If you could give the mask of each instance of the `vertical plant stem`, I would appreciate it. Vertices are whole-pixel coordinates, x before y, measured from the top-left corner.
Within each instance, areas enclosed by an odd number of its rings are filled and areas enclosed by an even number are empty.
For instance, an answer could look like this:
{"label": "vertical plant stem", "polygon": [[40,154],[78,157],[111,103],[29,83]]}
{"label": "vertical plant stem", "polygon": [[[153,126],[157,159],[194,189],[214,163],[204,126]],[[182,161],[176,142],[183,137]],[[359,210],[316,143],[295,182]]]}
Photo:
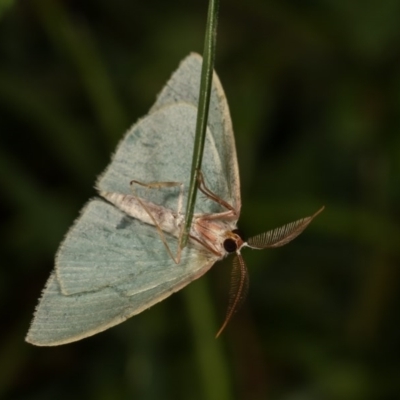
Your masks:
{"label": "vertical plant stem", "polygon": [[[205,397],[210,400],[228,400],[232,398],[230,391],[229,373],[223,351],[222,342],[214,339],[216,328],[215,319],[206,280],[202,279],[194,283],[184,291],[185,301],[193,331],[196,356]],[[197,119],[188,200],[186,210],[184,231],[180,245],[182,248],[186,245],[193,217],[198,185],[198,175],[201,168],[207,124],[214,67],[219,0],[210,0],[209,4],[204,47]]]}
{"label": "vertical plant stem", "polygon": [[226,362],[222,345],[223,341],[215,339],[216,327],[214,308],[212,304],[206,277],[203,277],[190,285],[187,289],[184,290],[185,301],[193,331],[197,362],[199,370],[199,375],[203,392],[201,397],[210,400],[229,400],[233,398],[229,375],[229,369]]}
{"label": "vertical plant stem", "polygon": [[198,181],[198,174],[201,168],[206,132],[211,91],[214,66],[216,42],[219,0],[210,0],[209,3],[204,46],[200,88],[194,147],[192,162],[191,174],[185,218],[185,226],[180,245],[182,248],[186,246],[194,211],[197,193]]}

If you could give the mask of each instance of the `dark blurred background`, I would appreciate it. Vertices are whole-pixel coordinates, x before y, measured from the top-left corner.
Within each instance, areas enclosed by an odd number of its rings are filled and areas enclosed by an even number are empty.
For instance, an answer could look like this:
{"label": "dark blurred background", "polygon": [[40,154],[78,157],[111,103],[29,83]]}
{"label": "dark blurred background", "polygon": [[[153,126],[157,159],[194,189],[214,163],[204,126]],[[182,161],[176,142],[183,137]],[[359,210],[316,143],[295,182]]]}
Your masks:
{"label": "dark blurred background", "polygon": [[236,137],[242,187],[243,208],[240,226],[249,236],[311,214],[324,204],[327,208],[298,239],[283,248],[260,252],[244,251],[250,274],[249,297],[219,340],[213,339],[226,310],[231,259],[218,264],[205,276],[162,303],[116,327],[81,342],[53,348],[38,348],[23,342],[35,305],[53,265],[55,250],[87,199],[95,195],[93,185],[96,177],[105,167],[115,146],[129,126],[146,113],[169,76],[190,51],[202,52],[207,1],[41,0],[22,1],[2,0],[0,4],[0,203],[2,208],[0,290],[0,399],[237,399],[330,400],[399,399],[400,391],[399,257],[400,253],[399,201],[400,193],[400,1],[392,0],[362,2],[341,0],[221,1],[216,68],[228,96]]}

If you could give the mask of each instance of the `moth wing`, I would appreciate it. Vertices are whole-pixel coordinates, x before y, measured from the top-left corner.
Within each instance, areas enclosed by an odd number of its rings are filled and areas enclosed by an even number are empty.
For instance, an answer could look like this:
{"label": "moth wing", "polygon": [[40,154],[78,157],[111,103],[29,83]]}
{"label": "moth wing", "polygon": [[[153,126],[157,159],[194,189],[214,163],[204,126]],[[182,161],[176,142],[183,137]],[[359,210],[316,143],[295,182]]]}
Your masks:
{"label": "moth wing", "polygon": [[[212,134],[222,162],[222,170],[218,172],[228,184],[227,192],[223,194],[216,192],[227,201],[239,212],[241,207],[240,186],[239,172],[237,160],[235,141],[229,109],[228,103],[221,83],[216,73],[214,71],[209,111],[208,125]],[[192,53],[180,63],[179,67],[173,74],[158,96],[156,102],[151,109],[150,113],[154,112],[166,106],[182,102],[190,104],[197,108],[198,106],[202,61],[202,57],[196,53]],[[203,160],[203,173],[205,169],[205,163]]]}
{"label": "moth wing", "polygon": [[[111,205],[100,200],[91,200],[68,234],[57,256],[56,268],[50,277],[38,305],[26,340],[33,344],[47,346],[63,344],[93,335],[121,322],[169,296],[206,272],[217,259],[191,243],[183,252],[181,264],[177,265],[171,260],[154,228],[129,217]],[[60,274],[60,262],[64,273]]]}
{"label": "moth wing", "polygon": [[[130,180],[136,180],[146,182],[158,182],[173,181],[183,183],[186,189],[188,188],[192,161],[192,153],[197,113],[197,109],[189,104],[179,103],[174,105],[166,106],[150,114],[135,124],[119,144],[110,164],[97,183],[97,188],[101,190],[126,194],[131,194]],[[230,192],[230,185],[224,174],[224,161],[212,131],[207,129],[202,169],[209,187],[217,194],[226,200]],[[179,190],[175,189],[145,190],[143,196],[147,200],[171,209],[176,209]],[[223,210],[219,204],[199,197],[195,209],[195,213],[217,213]]]}
{"label": "moth wing", "polygon": [[[154,227],[148,226],[128,217],[112,206],[100,200],[92,200],[84,209],[81,215],[68,233],[56,257],[56,268],[49,280],[39,304],[27,338],[32,343],[40,345],[53,345],[71,342],[89,336],[106,329],[142,311],[178,290],[207,271],[216,260],[214,256],[190,243],[183,251],[181,264],[175,265],[168,255]],[[190,55],[174,75],[177,81],[168,83],[148,116],[133,126],[121,141],[110,164],[96,184],[100,190],[130,194],[130,181],[134,179],[146,182],[177,181],[188,187],[197,110],[197,96],[199,85],[201,58],[196,55]],[[224,94],[216,74],[214,78],[209,120],[202,168],[207,184],[211,190],[240,210],[239,179],[235,146],[229,112]],[[163,190],[152,190],[148,193],[150,201],[172,209],[176,206],[176,194]],[[194,211],[198,213],[213,213],[221,211],[220,205],[200,197]],[[162,101],[163,92],[168,99],[171,90],[177,92],[183,89],[183,97],[174,101]],[[179,87],[180,82],[187,80],[186,89]],[[176,239],[167,236],[167,240],[176,245]]]}
{"label": "moth wing", "polygon": [[[192,272],[192,265],[197,263],[200,258],[206,263],[211,255],[203,249],[191,244],[188,248],[183,250],[180,264],[176,265],[167,252],[155,228],[130,217],[112,205],[101,200],[96,199],[89,202],[84,208],[81,215],[67,234],[56,256],[55,271],[62,294],[69,295],[96,291],[122,283],[125,283],[127,289],[132,293],[147,290],[164,282],[172,281],[178,277]],[[170,235],[165,235],[170,248],[175,249],[178,241]]]}
{"label": "moth wing", "polygon": [[[202,59],[198,54],[191,54],[182,61],[178,69],[172,76],[160,93],[148,116],[134,125],[127,133],[120,143],[110,165],[99,179],[97,185],[101,190],[130,193],[129,182],[134,179],[141,181],[175,181],[184,183],[188,188],[194,134],[197,118],[187,118],[186,113],[181,113],[181,107],[192,105],[197,111]],[[241,208],[239,175],[235,144],[228,104],[221,83],[214,72],[207,131],[202,169],[208,186],[219,196],[229,203],[239,212]],[[166,199],[160,194],[151,200],[162,205]],[[214,209],[204,210],[208,212],[218,212]],[[195,212],[204,212],[201,208]]]}
{"label": "moth wing", "polygon": [[63,295],[55,272],[49,278],[26,338],[27,342],[40,346],[52,346],[70,343],[94,335],[120,323],[161,301],[182,288],[208,270],[213,263],[203,264],[197,263],[201,265],[195,265],[198,275],[184,275],[172,281],[162,283],[158,286],[128,296],[125,285],[120,285],[113,287],[107,287],[97,291],[68,295]]}

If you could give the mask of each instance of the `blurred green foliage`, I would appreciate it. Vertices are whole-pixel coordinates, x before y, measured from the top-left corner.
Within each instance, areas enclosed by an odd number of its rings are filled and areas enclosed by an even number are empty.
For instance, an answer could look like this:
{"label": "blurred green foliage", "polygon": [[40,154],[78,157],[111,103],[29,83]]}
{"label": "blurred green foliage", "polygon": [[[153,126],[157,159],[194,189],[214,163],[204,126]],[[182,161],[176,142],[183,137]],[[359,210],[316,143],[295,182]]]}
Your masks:
{"label": "blurred green foliage", "polygon": [[[237,142],[243,201],[241,228],[251,235],[310,214],[324,204],[326,209],[301,237],[283,249],[244,253],[250,272],[250,292],[244,307],[235,317],[217,345],[210,344],[226,309],[230,260],[217,264],[207,276],[155,307],[110,330],[80,342],[56,348],[36,348],[23,342],[39,294],[52,268],[55,250],[84,203],[92,196],[95,177],[104,169],[116,144],[130,125],[147,112],[159,90],[184,56],[202,49],[207,2],[34,0],[0,2],[0,199],[2,207],[0,284],[2,327],[0,334],[0,397],[6,399],[192,399],[229,398],[237,399],[332,400],[396,399],[400,392],[399,315],[399,276],[400,234],[398,205],[400,198],[400,2],[392,0],[360,2],[339,0],[295,1],[258,0],[221,2],[216,68],[229,100]],[[215,359],[215,346],[223,353],[223,366]]]}

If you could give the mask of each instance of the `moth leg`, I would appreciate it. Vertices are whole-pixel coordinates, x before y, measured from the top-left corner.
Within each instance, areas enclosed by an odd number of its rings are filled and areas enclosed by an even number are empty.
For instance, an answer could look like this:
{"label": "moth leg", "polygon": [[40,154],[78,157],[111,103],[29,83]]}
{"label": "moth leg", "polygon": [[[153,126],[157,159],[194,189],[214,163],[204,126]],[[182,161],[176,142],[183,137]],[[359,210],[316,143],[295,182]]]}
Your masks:
{"label": "moth leg", "polygon": [[183,191],[184,187],[183,183],[177,182],[150,182],[146,183],[134,180],[131,180],[130,183],[132,191],[134,192],[133,186],[134,184],[142,186],[148,189],[156,189],[167,188],[178,187],[179,185],[179,192],[177,210],[177,215],[181,214],[182,209],[183,197]]}
{"label": "moth leg", "polygon": [[[227,216],[233,214],[233,216],[237,216],[237,212],[235,208],[217,195],[209,189],[205,183],[204,177],[202,172],[200,171],[199,170],[198,176],[198,180],[199,184],[198,189],[205,195],[210,199],[214,201],[222,206],[228,210]],[[220,216],[216,217],[214,218],[220,218]]]}
{"label": "moth leg", "polygon": [[212,253],[216,255],[217,257],[221,257],[223,255],[217,251],[207,244],[207,243],[192,235],[189,235],[189,237],[193,240],[197,242],[207,249]]}
{"label": "moth leg", "polygon": [[[177,215],[178,217],[181,213],[183,198],[183,183],[175,182],[153,182],[145,183],[134,180],[130,182],[132,193],[137,199],[139,203],[151,218],[156,229],[169,255],[176,264],[180,264],[181,252],[182,250],[179,245],[175,257],[167,242],[166,237],[164,233],[157,222],[152,213],[140,198],[135,192],[133,185],[136,184],[145,187],[149,189],[159,189],[165,187],[173,187],[180,186],[180,193],[178,198]],[[182,227],[180,230],[179,239],[182,234]],[[180,241],[177,242],[180,243]]]}

